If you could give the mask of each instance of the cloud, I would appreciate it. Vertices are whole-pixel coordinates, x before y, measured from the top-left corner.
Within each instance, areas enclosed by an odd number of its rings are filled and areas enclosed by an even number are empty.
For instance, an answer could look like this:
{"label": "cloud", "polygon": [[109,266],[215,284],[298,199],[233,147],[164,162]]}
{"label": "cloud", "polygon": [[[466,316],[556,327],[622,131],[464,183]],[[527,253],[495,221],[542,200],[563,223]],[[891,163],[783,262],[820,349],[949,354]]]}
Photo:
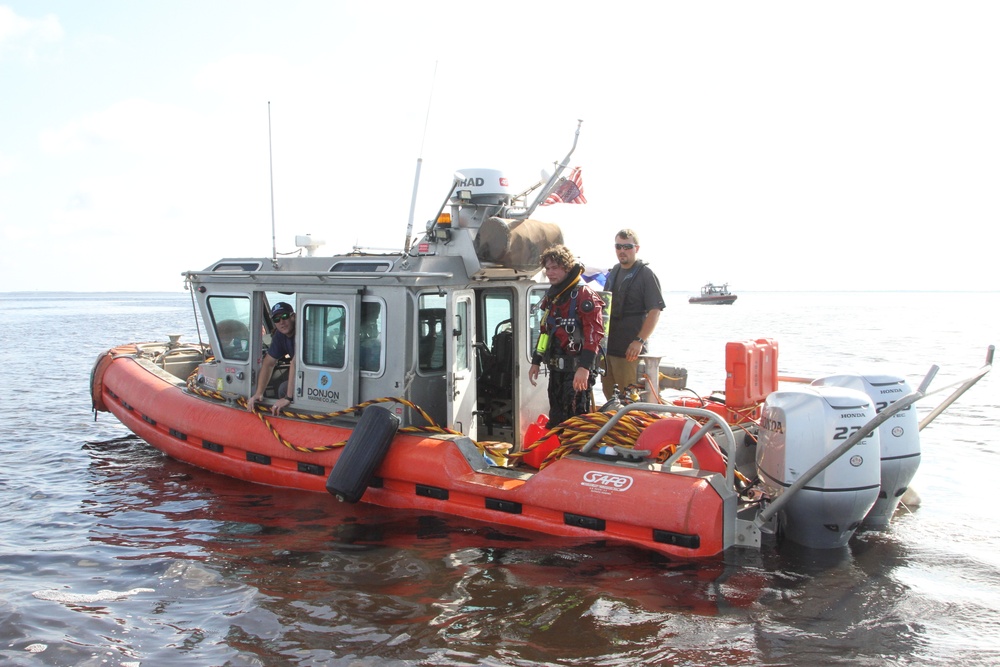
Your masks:
{"label": "cloud", "polygon": [[26,18],[18,15],[8,6],[0,5],[0,60],[9,54],[28,60],[33,60],[37,57],[36,49],[39,45],[52,43],[60,41],[65,34],[58,18],[52,14],[47,14],[39,19]]}
{"label": "cloud", "polygon": [[62,154],[104,147],[116,148],[130,153],[145,154],[151,151],[162,153],[176,153],[188,143],[187,137],[199,127],[199,119],[195,112],[180,106],[160,104],[140,99],[127,99],[113,104],[108,108],[80,119],[71,121],[60,127],[42,131],[40,135],[40,145],[44,151],[55,154]]}
{"label": "cloud", "polygon": [[[585,120],[571,165],[582,165],[589,204],[546,208],[543,219],[559,223],[573,252],[594,266],[613,263],[613,231],[629,225],[643,234],[643,254],[679,288],[727,279],[739,289],[926,285],[996,283],[988,253],[997,241],[994,156],[1000,148],[1000,94],[984,83],[995,73],[998,44],[990,31],[998,10],[850,3],[850,11],[789,3],[760,7],[659,3],[637,12],[533,3],[512,3],[505,15],[533,17],[526,24],[505,24],[491,5],[435,1],[394,7],[360,3],[295,4],[235,14],[215,4],[167,8],[138,2],[112,10],[63,4],[58,18],[28,19],[0,6],[0,59],[19,53],[3,85],[24,103],[3,109],[5,125],[17,128],[0,153],[0,233],[28,258],[37,239],[63,239],[70,260],[110,250],[118,268],[151,247],[191,269],[224,255],[270,254],[272,181],[278,252],[289,250],[295,234],[311,233],[330,242],[326,251],[402,245],[413,192],[415,161],[422,160],[413,231],[420,231],[441,205],[455,170],[476,167],[501,169],[518,192],[567,153],[579,118]],[[26,261],[23,270],[0,265],[5,284],[22,284],[34,268]],[[973,242],[958,224],[985,226]],[[150,281],[157,271],[139,259],[137,271]],[[172,36],[189,29],[184,49],[173,48]],[[86,273],[97,285],[102,267],[94,264]],[[157,270],[173,285],[175,266]]]}
{"label": "cloud", "polygon": [[6,176],[14,172],[17,162],[14,158],[1,153],[0,154],[0,176]]}

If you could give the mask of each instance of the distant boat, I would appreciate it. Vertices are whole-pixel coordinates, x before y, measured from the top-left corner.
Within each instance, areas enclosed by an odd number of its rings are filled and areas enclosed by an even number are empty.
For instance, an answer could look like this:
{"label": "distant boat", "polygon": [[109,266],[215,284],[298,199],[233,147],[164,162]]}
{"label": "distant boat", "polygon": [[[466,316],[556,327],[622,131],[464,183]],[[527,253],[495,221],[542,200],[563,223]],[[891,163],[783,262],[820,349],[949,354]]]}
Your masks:
{"label": "distant boat", "polygon": [[690,298],[688,303],[699,304],[708,304],[731,305],[736,301],[737,296],[729,291],[728,287],[728,283],[719,286],[709,283],[702,287],[700,296]]}

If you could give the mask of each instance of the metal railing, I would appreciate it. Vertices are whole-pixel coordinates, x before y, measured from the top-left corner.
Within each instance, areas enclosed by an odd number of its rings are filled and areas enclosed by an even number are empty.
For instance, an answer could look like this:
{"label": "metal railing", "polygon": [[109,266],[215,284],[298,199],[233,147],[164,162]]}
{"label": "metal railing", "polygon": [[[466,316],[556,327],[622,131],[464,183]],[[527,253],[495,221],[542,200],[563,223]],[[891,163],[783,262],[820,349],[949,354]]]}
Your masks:
{"label": "metal railing", "polygon": [[623,406],[594,434],[580,450],[584,454],[590,452],[621,419],[625,415],[631,412],[673,413],[708,419],[708,423],[698,425],[687,439],[680,443],[674,453],[662,464],[664,468],[668,468],[685,454],[700,440],[712,430],[712,423],[718,426],[725,439],[727,464],[726,469],[726,480],[727,488],[733,488],[735,481],[735,438],[730,427],[722,417],[706,409],[664,404],[636,402]]}

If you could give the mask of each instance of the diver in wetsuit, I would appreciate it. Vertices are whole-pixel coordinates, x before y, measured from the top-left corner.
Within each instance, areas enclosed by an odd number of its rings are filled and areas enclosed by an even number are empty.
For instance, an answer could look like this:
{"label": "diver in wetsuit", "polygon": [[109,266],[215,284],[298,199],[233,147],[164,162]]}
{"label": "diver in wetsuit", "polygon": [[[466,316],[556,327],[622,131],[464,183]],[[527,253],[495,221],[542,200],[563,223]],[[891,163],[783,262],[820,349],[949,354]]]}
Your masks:
{"label": "diver in wetsuit", "polygon": [[541,364],[547,364],[549,371],[548,395],[549,401],[549,419],[547,428],[551,428],[569,418],[592,410],[592,389],[596,381],[598,353],[604,334],[602,308],[604,304],[598,294],[580,280],[584,268],[564,246],[558,245],[544,252],[541,257],[541,262],[551,286],[539,305],[543,312],[538,349],[534,352],[528,376],[532,385],[536,385]]}

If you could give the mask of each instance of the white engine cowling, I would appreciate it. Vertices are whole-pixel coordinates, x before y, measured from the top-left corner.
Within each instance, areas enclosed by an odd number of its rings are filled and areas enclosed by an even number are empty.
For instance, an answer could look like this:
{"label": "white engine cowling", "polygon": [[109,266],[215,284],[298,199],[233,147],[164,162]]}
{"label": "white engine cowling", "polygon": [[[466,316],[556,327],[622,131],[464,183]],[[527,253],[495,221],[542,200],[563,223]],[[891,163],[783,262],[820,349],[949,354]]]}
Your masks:
{"label": "white engine cowling", "polygon": [[[864,521],[865,526],[886,527],[919,466],[921,455],[919,436],[919,424],[915,408],[911,406],[896,414],[879,427],[881,470],[881,488],[878,499]],[[818,379],[811,383],[815,386],[834,386],[851,388],[865,393],[874,403],[876,412],[880,412],[896,400],[912,392],[905,379],[896,376],[841,374]]]}
{"label": "white engine cowling", "polygon": [[[819,386],[807,386],[770,393],[764,403],[756,456],[757,470],[766,494],[775,500],[825,456],[833,451],[875,416],[875,406],[866,394],[850,388]],[[879,434],[877,430],[834,461],[796,493],[783,508],[779,521],[783,523],[785,537],[795,543],[814,548],[834,548],[844,546],[861,524],[878,497],[880,482]]]}

